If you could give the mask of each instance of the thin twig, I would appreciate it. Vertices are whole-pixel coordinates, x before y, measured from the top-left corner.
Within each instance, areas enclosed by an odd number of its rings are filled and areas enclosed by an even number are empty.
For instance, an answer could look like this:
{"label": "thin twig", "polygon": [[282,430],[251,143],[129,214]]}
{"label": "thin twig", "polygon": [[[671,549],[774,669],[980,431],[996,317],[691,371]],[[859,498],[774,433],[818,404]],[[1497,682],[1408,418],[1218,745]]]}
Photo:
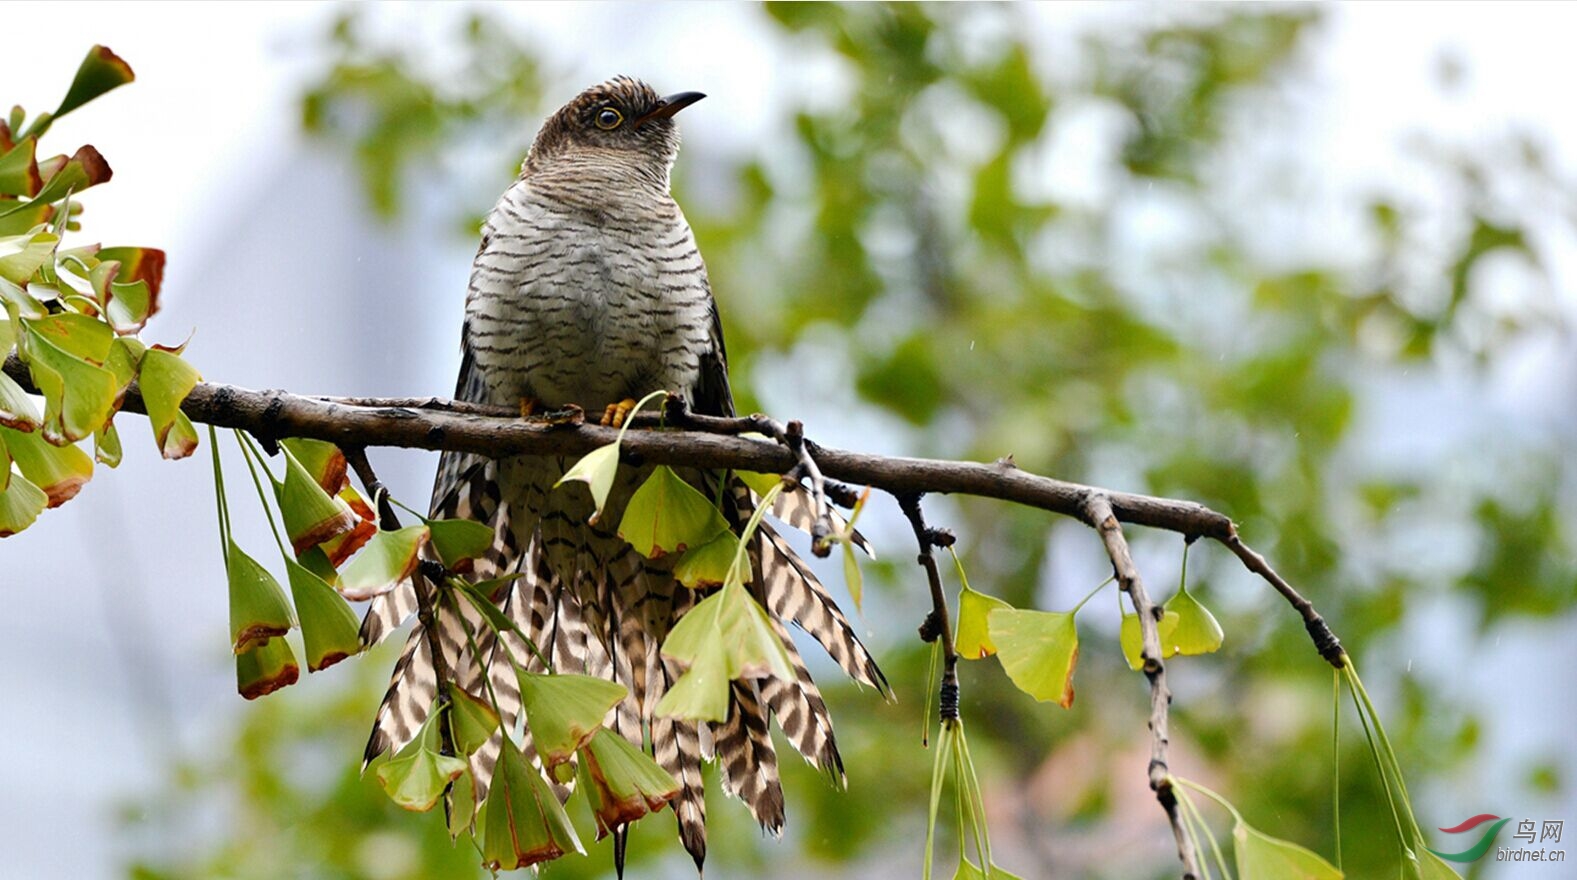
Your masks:
{"label": "thin twig", "polygon": [[[412,573],[412,585],[417,601],[417,614],[424,631],[438,687],[436,711],[441,713],[447,708],[450,698],[446,683],[452,680],[447,660],[442,651],[434,602],[436,588],[429,579],[431,573],[423,566]],[[378,478],[367,457],[364,448],[359,446],[344,446],[341,450],[351,468],[357,475],[369,497],[373,499],[378,511],[380,528],[386,531],[399,530],[400,523],[391,501],[390,493]],[[450,724],[440,724],[441,754],[456,755]]]}
{"label": "thin twig", "polygon": [[1107,496],[1092,492],[1085,505],[1085,520],[1101,537],[1121,589],[1128,594],[1138,618],[1141,633],[1143,670],[1149,682],[1151,695],[1151,710],[1148,724],[1151,732],[1151,756],[1148,768],[1149,784],[1166,813],[1172,827],[1185,880],[1195,880],[1199,875],[1194,850],[1181,816],[1168,765],[1170,691],[1166,681],[1158,623],[1165,612],[1148,595],[1118,520]]}
{"label": "thin twig", "polygon": [[925,521],[919,493],[904,493],[895,496],[905,516],[910,523],[919,546],[918,562],[926,572],[934,607],[920,627],[920,637],[927,642],[940,640],[943,657],[943,669],[939,695],[939,714],[943,722],[959,718],[959,688],[957,672],[958,660],[946,598],[932,548],[952,546],[955,539],[951,532],[927,526]]}

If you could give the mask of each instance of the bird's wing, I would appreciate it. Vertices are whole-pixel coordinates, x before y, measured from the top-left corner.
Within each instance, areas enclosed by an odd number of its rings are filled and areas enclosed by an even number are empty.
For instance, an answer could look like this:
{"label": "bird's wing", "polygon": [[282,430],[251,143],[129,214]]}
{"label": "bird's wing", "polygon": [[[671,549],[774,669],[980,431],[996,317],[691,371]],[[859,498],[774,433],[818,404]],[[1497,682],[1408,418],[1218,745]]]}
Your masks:
{"label": "bird's wing", "polygon": [[711,297],[710,287],[707,283],[710,317],[710,348],[701,356],[699,375],[695,386],[691,391],[690,405],[695,412],[706,415],[733,416],[735,411],[728,374],[727,358],[721,322],[715,299]]}

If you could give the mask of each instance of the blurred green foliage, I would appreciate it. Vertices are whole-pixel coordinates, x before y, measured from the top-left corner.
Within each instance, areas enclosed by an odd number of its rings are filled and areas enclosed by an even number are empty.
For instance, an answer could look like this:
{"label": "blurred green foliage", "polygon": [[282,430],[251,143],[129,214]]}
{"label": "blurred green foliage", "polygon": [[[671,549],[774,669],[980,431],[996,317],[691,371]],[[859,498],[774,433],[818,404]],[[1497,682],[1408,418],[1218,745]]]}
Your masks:
{"label": "blurred green foliage", "polygon": [[[1201,8],[1086,32],[1074,52],[1053,57],[1012,7],[779,4],[761,9],[779,41],[835,66],[848,99],[829,109],[783,106],[782,137],[701,168],[680,159],[680,189],[701,178],[732,182],[722,198],[680,191],[720,298],[741,410],[755,409],[762,366],[829,362],[861,410],[881,414],[906,452],[989,460],[1011,451],[1021,467],[1063,478],[1197,500],[1233,515],[1249,540],[1320,607],[1357,658],[1389,644],[1415,608],[1449,601],[1477,616],[1482,639],[1503,619],[1568,613],[1577,597],[1572,462],[1549,437],[1467,449],[1451,474],[1421,472],[1359,432],[1359,412],[1406,378],[1492,369],[1525,334],[1559,332],[1547,302],[1507,304],[1482,282],[1485,261],[1509,254],[1536,277],[1545,270],[1533,225],[1558,221],[1500,193],[1520,186],[1557,187],[1532,140],[1484,153],[1439,143],[1420,160],[1457,199],[1442,209],[1400,191],[1369,191],[1359,247],[1338,260],[1272,260],[1248,210],[1283,196],[1269,189],[1245,199],[1224,183],[1292,84],[1302,83],[1319,13],[1307,7]],[[1143,787],[1144,691],[1117,651],[1115,616],[1088,634],[1072,712],[1043,707],[1013,689],[991,659],[964,668],[964,702],[1003,864],[1026,876],[1176,876],[1164,819]],[[452,851],[436,818],[400,815],[352,766],[383,680],[373,658],[330,707],[299,693],[275,699],[252,714],[233,751],[191,768],[177,803],[227,799],[242,817],[194,860],[151,863],[137,876],[459,877],[479,873],[474,853]],[[1227,794],[1262,829],[1330,854],[1330,671],[1319,664],[1297,619],[1220,552],[1204,547],[1190,560],[1194,591],[1215,610],[1227,635],[1221,654],[1173,660],[1175,768]],[[930,755],[919,747],[925,653],[909,635],[923,608],[911,567],[884,561],[866,572],[897,619],[881,618],[879,657],[904,698],[892,706],[828,681],[851,787],[838,793],[789,760],[789,841],[759,847],[741,809],[714,797],[714,869],[724,876],[828,874],[917,856]],[[544,113],[586,83],[542,81],[534,49],[480,16],[456,38],[470,76],[443,79],[415,61],[418,47],[368,44],[352,16],[336,26],[325,73],[303,100],[306,129],[355,156],[377,212],[398,212],[404,183],[440,155]],[[1094,583],[1061,583],[1061,572],[1101,568],[1099,547],[1075,524],[1052,524],[1039,512],[965,499],[954,507],[975,586],[1023,607],[1067,608]],[[1467,763],[1483,744],[1461,693],[1371,661],[1365,667],[1416,791]],[[1359,735],[1348,733],[1340,760],[1348,876],[1385,876],[1394,862],[1381,795]],[[1094,116],[1111,123],[1089,170],[1103,181],[1098,199],[1061,199],[1035,183],[1063,127]],[[480,216],[511,174],[506,163],[471,171],[465,217]],[[1178,233],[1160,254],[1137,247],[1123,230],[1160,211]],[[634,857],[677,863],[663,816],[636,833]],[[611,864],[603,851],[550,867],[555,876],[590,876]],[[308,787],[284,783],[307,751],[331,771]],[[1141,557],[1176,558],[1175,537],[1138,534]],[[1553,759],[1528,771],[1545,792],[1565,786]],[[1152,592],[1170,595],[1168,572],[1149,570]]]}

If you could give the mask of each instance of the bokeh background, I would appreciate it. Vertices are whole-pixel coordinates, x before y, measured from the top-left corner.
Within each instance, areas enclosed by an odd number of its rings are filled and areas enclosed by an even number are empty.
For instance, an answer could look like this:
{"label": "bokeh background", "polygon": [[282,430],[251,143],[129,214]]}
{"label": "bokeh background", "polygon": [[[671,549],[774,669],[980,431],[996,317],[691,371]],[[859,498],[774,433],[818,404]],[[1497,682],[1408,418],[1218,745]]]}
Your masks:
{"label": "bokeh background", "polygon": [[[89,194],[83,239],[167,248],[165,307],[146,335],[172,343],[197,330],[188,354],[210,380],[315,393],[447,395],[452,389],[463,292],[478,219],[510,179],[541,118],[584,86],[621,72],[710,97],[682,116],[686,144],[674,177],[720,298],[740,407],[803,419],[818,442],[885,453],[995,459],[1071,480],[1196,499],[1225,512],[1332,621],[1380,702],[1426,828],[1481,814],[1577,821],[1570,734],[1574,713],[1577,305],[1577,115],[1569,112],[1573,7],[1518,5],[618,5],[6,4],[0,100],[52,107],[89,43],[111,45],[140,78],[57,126],[46,145],[96,144],[117,171],[113,184]],[[1,548],[9,612],[0,649],[6,724],[0,725],[0,875],[23,878],[397,878],[482,876],[472,849],[450,846],[437,817],[403,814],[357,772],[362,741],[394,655],[384,649],[252,705],[234,695],[206,457],[166,464],[129,429],[127,462]],[[1190,581],[1227,631],[1220,654],[1174,661],[1174,770],[1228,793],[1259,828],[1332,854],[1331,785],[1339,767],[1348,876],[1394,876],[1394,855],[1370,760],[1350,722],[1339,759],[1330,749],[1330,679],[1291,612],[1220,549],[1201,545],[1189,558]],[[1025,877],[1175,877],[1169,832],[1145,785],[1145,685],[1122,662],[1110,593],[1079,615],[1084,648],[1071,711],[1031,702],[989,660],[964,668],[964,702],[1000,862]],[[862,626],[899,695],[891,706],[821,667],[851,779],[840,794],[795,760],[784,762],[791,824],[783,841],[762,840],[739,805],[714,798],[710,877],[917,877],[930,753],[921,748],[925,653],[913,635],[926,606],[905,525],[885,498],[863,519],[884,560],[870,566]],[[957,529],[974,586],[1022,606],[1067,609],[1108,573],[1100,547],[1084,527],[1002,504],[934,498],[930,519]],[[693,877],[663,815],[635,833],[633,875]],[[1180,539],[1132,534],[1152,590],[1168,596],[1179,573]],[[433,456],[387,450],[374,463],[404,499],[425,499]],[[548,876],[609,875],[607,846],[552,865]],[[1560,867],[1478,863],[1467,877],[1557,877]],[[265,541],[254,505],[237,502],[237,531]]]}

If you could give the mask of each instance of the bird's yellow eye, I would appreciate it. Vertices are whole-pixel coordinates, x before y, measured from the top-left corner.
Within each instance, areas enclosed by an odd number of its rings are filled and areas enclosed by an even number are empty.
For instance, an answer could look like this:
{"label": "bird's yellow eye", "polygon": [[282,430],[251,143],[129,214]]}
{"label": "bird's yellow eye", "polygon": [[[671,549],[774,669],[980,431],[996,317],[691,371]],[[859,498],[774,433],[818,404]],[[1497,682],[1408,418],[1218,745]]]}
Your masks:
{"label": "bird's yellow eye", "polygon": [[595,122],[598,127],[604,130],[612,130],[621,125],[624,120],[622,114],[616,109],[612,107],[603,107],[597,114],[595,118]]}

